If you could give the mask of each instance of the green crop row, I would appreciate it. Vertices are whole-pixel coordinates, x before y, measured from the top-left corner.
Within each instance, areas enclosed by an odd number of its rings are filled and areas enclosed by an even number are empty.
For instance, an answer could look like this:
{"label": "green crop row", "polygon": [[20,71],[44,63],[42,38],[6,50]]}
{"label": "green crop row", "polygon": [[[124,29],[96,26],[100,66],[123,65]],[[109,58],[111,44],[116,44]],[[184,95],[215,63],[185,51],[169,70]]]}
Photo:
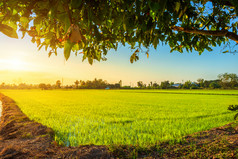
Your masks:
{"label": "green crop row", "polygon": [[172,91],[136,90],[52,90],[45,91],[39,90],[1,90],[2,93],[14,99],[25,114],[29,116],[30,118],[47,126],[53,128],[56,134],[55,139],[58,143],[69,146],[75,146],[88,144],[103,145],[120,144],[145,146],[146,145],[153,145],[159,142],[167,140],[177,140],[185,135],[223,125],[233,121],[234,112],[227,110],[228,105],[238,104],[238,91],[227,91],[223,90],[207,91],[182,91]]}

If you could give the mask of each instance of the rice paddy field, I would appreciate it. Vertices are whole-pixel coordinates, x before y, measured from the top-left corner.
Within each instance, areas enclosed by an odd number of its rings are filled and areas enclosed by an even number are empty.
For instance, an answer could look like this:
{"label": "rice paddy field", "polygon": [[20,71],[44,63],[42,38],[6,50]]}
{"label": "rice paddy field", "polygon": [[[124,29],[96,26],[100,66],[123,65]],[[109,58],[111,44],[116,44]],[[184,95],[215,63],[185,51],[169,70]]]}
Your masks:
{"label": "rice paddy field", "polygon": [[228,105],[234,104],[238,104],[238,90],[43,90],[0,90],[0,92],[14,99],[23,112],[31,119],[50,127],[56,132],[55,139],[59,144],[70,146],[74,146],[90,144],[101,145],[136,145],[140,146],[153,145],[159,142],[167,140],[173,141],[178,140],[183,136],[193,133],[224,125],[233,121],[233,118],[235,113],[227,110]]}

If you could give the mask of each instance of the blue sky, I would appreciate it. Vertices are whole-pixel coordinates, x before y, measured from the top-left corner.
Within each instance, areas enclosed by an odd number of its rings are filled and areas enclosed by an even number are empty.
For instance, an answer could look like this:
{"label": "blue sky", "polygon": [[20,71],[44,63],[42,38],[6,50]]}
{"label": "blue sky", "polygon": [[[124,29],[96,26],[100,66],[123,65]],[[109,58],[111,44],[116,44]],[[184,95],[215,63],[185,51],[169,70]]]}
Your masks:
{"label": "blue sky", "polygon": [[41,82],[52,83],[59,79],[64,79],[64,84],[71,84],[76,80],[91,80],[95,78],[101,78],[111,83],[115,83],[122,79],[124,85],[130,85],[135,86],[137,81],[141,80],[148,84],[151,81],[162,82],[160,81],[167,80],[176,82],[180,82],[188,80],[195,81],[199,78],[203,78],[208,80],[212,79],[216,79],[218,74],[227,72],[238,74],[238,54],[222,54],[222,47],[217,47],[211,52],[204,52],[201,56],[196,52],[189,53],[185,52],[181,54],[177,52],[170,53],[170,48],[166,45],[159,45],[156,51],[151,47],[149,59],[143,52],[140,56],[140,60],[132,64],[130,63],[129,59],[132,52],[129,47],[119,47],[118,51],[110,50],[107,56],[108,61],[96,62],[92,65],[88,64],[86,59],[83,63],[82,60],[82,55],[76,56],[72,54],[69,60],[65,62],[63,55],[63,50],[59,50],[58,56],[52,55],[52,57],[48,58],[48,53],[43,49],[39,52],[35,44],[31,43],[30,38],[26,37],[23,39],[12,39],[0,33],[0,82],[11,83],[32,83],[36,84]]}

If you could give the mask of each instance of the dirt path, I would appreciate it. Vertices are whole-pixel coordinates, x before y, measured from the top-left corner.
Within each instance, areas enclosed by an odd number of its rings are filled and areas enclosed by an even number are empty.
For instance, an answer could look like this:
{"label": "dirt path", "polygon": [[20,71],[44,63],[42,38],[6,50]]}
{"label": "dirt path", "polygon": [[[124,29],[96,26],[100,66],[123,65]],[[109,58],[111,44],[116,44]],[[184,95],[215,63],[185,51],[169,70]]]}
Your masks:
{"label": "dirt path", "polygon": [[165,158],[238,158],[238,123],[229,124],[222,127],[211,129],[212,130],[197,133],[185,137],[183,142],[172,144],[168,142],[164,142],[157,145],[144,148],[124,145],[120,146],[121,145],[106,147],[108,146],[97,146],[91,145],[76,147],[62,147],[57,145],[54,141],[54,133],[52,129],[42,125],[42,124],[32,121],[24,114],[21,111],[12,99],[1,94],[0,95],[0,99],[2,102],[2,114],[0,124],[0,159],[20,158],[24,159],[29,158],[86,158],[84,159],[93,158],[104,158],[102,159],[111,158]]}

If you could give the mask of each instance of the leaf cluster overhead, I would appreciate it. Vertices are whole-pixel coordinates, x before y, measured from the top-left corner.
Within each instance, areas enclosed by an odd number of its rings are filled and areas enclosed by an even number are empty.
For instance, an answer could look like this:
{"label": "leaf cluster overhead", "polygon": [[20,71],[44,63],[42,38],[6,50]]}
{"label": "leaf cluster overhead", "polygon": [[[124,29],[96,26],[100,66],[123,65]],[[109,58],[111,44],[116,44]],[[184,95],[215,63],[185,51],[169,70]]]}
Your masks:
{"label": "leaf cluster overhead", "polygon": [[[23,37],[27,34],[32,37],[32,42],[37,44],[39,50],[43,47],[49,51],[49,56],[53,53],[57,55],[57,48],[64,48],[64,54],[66,61],[74,51],[77,54],[83,54],[83,60],[87,59],[90,64],[95,60],[105,60],[109,49],[113,49],[117,50],[119,44],[125,45],[128,44],[135,51],[129,60],[133,62],[139,59],[139,53],[143,52],[142,48],[148,48],[152,46],[156,49],[159,44],[167,44],[171,47],[171,51],[178,51],[182,53],[184,50],[191,51],[196,50],[200,54],[206,50],[211,51],[213,46],[221,45],[222,43],[226,43],[232,40],[238,43],[237,26],[237,22],[238,4],[237,0],[135,0],[0,0],[0,31],[6,35],[13,38],[18,38],[17,29],[22,32]],[[148,58],[148,51],[146,52]]]}

